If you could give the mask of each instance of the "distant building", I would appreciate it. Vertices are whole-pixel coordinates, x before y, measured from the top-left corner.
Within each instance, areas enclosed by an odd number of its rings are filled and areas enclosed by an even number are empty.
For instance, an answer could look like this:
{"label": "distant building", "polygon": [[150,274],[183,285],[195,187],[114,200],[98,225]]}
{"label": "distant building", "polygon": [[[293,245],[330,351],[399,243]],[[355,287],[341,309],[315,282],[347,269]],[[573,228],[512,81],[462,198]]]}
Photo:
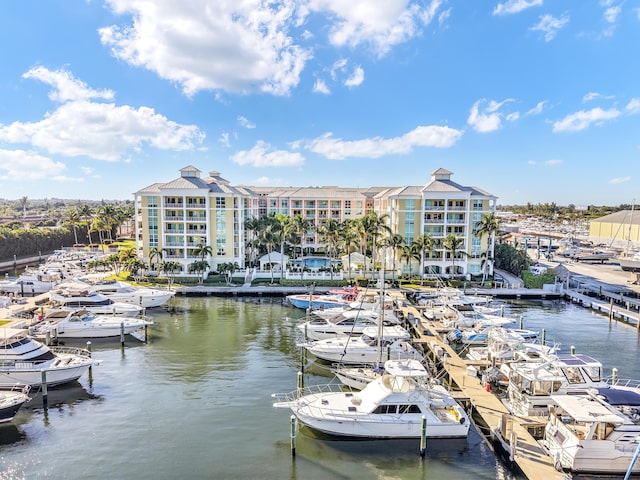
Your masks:
{"label": "distant building", "polygon": [[640,211],[623,210],[589,221],[589,237],[592,242],[597,243],[602,243],[624,249],[636,249],[640,248]]}
{"label": "distant building", "polygon": [[[379,215],[388,214],[390,231],[401,235],[407,245],[426,232],[437,241],[452,233],[463,240],[459,257],[454,260],[442,245],[436,246],[432,252],[427,252],[422,268],[415,263],[409,267],[396,258],[396,267],[415,273],[422,271],[427,274],[480,274],[483,261],[482,253],[494,249],[486,236],[481,239],[475,235],[475,225],[485,214],[495,213],[497,197],[477,187],[462,186],[451,180],[452,172],[442,168],[433,172],[430,181],[421,186],[353,188],[331,187],[278,187],[232,186],[215,171],[202,178],[200,170],[191,165],[180,170],[180,177],[166,183],[154,183],[134,193],[137,224],[137,246],[139,254],[146,258],[153,248],[163,252],[163,260],[177,260],[186,271],[188,265],[198,259],[195,248],[202,244],[212,246],[212,254],[208,261],[213,269],[218,263],[237,262],[241,268],[247,263],[246,252],[245,221],[251,218],[263,218],[272,214],[281,213],[292,217],[299,215],[318,226],[332,218],[339,222],[362,217],[373,211]],[[310,230],[302,243],[305,250],[319,252],[325,248],[318,233]],[[388,255],[386,264],[391,265],[392,255]]]}

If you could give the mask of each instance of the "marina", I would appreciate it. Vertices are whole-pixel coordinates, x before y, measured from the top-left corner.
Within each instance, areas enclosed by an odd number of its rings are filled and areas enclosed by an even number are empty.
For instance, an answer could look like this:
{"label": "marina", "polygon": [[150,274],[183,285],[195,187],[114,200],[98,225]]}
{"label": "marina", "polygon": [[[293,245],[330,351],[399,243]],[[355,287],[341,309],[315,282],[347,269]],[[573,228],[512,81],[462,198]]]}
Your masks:
{"label": "marina", "polygon": [[[49,409],[45,411],[37,389],[13,421],[1,427],[0,470],[11,474],[11,478],[30,478],[64,472],[64,478],[156,478],[160,470],[168,478],[183,478],[186,471],[190,478],[283,478],[358,478],[362,476],[392,476],[396,478],[460,478],[523,479],[500,460],[474,424],[466,439],[429,439],[424,460],[419,455],[419,440],[349,441],[321,439],[304,429],[298,433],[295,458],[291,458],[289,414],[272,407],[272,393],[294,390],[300,365],[299,330],[295,327],[304,320],[304,312],[284,304],[280,298],[174,297],[171,311],[156,310],[147,343],[128,343],[123,349],[118,342],[94,342],[93,357],[101,361],[90,377],[84,374],[77,382],[49,390]],[[546,330],[547,336],[561,343],[565,351],[573,345],[578,352],[587,352],[603,362],[606,369],[617,368],[621,377],[631,377],[639,370],[638,338],[634,328],[565,301],[538,300],[533,302],[511,301],[506,304],[506,314],[523,317],[526,328]],[[305,374],[306,385],[327,384],[329,374],[311,364]]]}

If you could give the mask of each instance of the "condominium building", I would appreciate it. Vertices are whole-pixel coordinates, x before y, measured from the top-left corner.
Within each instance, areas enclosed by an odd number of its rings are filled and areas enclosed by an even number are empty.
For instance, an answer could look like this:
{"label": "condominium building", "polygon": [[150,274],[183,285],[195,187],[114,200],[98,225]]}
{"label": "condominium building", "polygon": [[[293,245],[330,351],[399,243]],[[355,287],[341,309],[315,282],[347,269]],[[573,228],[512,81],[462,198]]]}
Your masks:
{"label": "condominium building", "polygon": [[[402,236],[405,244],[409,245],[421,235],[428,234],[434,241],[434,247],[424,253],[423,274],[480,274],[483,261],[481,252],[494,251],[488,236],[480,237],[475,234],[477,222],[485,215],[495,213],[497,197],[477,187],[463,186],[450,180],[453,173],[445,169],[441,168],[433,172],[430,181],[422,186],[411,186],[392,188],[381,191],[375,198],[375,211],[389,215],[391,231]],[[454,260],[443,244],[443,240],[451,233],[463,241],[459,247],[460,255]]]}
{"label": "condominium building", "polygon": [[[199,244],[211,246],[212,254],[209,263],[213,269],[218,263],[235,262],[242,267],[246,264],[244,222],[250,218],[262,218],[275,213],[281,213],[292,217],[299,215],[318,226],[332,218],[340,222],[361,217],[372,211],[380,214],[387,214],[392,232],[400,234],[407,245],[426,232],[435,240],[441,240],[451,233],[464,240],[459,250],[466,253],[453,262],[445,248],[439,245],[425,255],[423,272],[437,274],[453,273],[454,262],[456,274],[478,274],[481,270],[481,253],[493,248],[488,238],[479,238],[474,233],[474,225],[485,214],[495,212],[496,197],[478,188],[459,185],[451,180],[452,173],[444,169],[435,170],[428,183],[422,186],[353,188],[331,187],[278,187],[232,186],[215,171],[201,179],[201,171],[191,165],[180,170],[180,177],[166,183],[155,183],[134,193],[137,223],[137,247],[140,255],[147,258],[152,249],[163,252],[163,258],[178,261],[186,271],[188,265],[199,258],[197,248]],[[325,248],[315,230],[309,230],[303,242],[303,248],[313,251]],[[413,273],[421,270],[413,266]]]}

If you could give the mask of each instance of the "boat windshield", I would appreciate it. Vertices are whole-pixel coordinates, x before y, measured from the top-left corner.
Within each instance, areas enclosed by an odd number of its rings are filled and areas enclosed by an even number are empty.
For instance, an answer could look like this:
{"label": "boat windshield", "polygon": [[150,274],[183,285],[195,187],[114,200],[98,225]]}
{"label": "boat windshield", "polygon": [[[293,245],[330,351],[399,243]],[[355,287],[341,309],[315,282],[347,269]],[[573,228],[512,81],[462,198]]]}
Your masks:
{"label": "boat windshield", "polygon": [[579,368],[573,367],[566,367],[561,369],[563,373],[571,385],[572,384],[580,384],[585,383],[584,378]]}

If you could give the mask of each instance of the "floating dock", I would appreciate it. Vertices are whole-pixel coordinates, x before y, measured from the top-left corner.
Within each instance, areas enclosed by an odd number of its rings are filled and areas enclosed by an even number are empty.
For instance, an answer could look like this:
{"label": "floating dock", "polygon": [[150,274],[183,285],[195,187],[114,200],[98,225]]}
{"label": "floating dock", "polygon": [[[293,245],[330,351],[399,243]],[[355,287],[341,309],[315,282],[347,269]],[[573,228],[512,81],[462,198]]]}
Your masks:
{"label": "floating dock", "polygon": [[496,431],[500,431],[503,438],[510,442],[508,446],[510,459],[527,478],[561,480],[568,478],[566,474],[555,469],[553,460],[542,448],[530,433],[528,428],[542,426],[543,424],[532,425],[531,420],[512,416],[500,400],[483,385],[477,375],[470,375],[468,371],[473,371],[473,365],[464,360],[440,337],[438,329],[434,322],[427,320],[417,307],[404,305],[399,308],[400,313],[411,326],[417,336],[418,343],[424,346],[425,351],[432,359],[441,363],[447,374],[449,385],[457,387],[458,391],[451,391],[461,403],[467,403],[491,432],[490,438],[493,438]]}

